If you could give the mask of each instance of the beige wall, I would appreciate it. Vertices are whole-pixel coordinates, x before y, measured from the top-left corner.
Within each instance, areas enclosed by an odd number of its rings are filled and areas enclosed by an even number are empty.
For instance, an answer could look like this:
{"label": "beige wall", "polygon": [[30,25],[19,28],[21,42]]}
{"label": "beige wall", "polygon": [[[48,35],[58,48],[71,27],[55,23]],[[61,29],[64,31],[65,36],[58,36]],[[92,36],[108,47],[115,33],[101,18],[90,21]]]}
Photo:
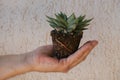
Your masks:
{"label": "beige wall", "polygon": [[39,46],[49,44],[51,44],[51,38],[49,34],[50,31],[53,30],[51,29],[46,21],[46,19],[45,15],[53,16],[56,12],[62,11],[68,14],[68,15],[75,11],[75,15],[86,14],[88,18],[89,18],[93,17],[94,19],[89,27],[89,30],[85,31],[84,32],[84,36],[81,43],[82,44],[88,40],[95,39],[99,41],[99,45],[93,50],[86,60],[73,69],[69,72],[65,74],[59,73],[43,73],[33,72],[18,76],[17,76],[8,80],[120,80],[120,0],[0,0],[0,55],[9,54],[18,54],[26,52],[34,49]]}

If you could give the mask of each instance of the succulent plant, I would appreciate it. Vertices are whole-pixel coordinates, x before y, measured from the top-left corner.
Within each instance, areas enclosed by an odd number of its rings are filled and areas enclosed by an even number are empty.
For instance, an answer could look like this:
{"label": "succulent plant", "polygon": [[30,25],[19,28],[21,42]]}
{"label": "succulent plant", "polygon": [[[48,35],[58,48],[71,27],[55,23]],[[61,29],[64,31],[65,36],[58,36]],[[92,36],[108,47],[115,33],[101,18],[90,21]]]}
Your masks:
{"label": "succulent plant", "polygon": [[55,29],[51,31],[52,40],[53,44],[53,51],[54,51],[52,56],[53,56],[59,59],[68,57],[68,56],[72,54],[78,49],[79,45],[80,42],[83,35],[83,30],[84,30],[88,29],[85,27],[88,26],[90,21],[93,19],[85,19],[85,15],[81,16],[81,15],[78,17],[77,18],[73,12],[70,16],[68,16],[65,14],[61,12],[57,14],[55,14],[55,18],[54,18],[47,16],[48,20],[47,21],[49,22],[50,26],[54,28]]}
{"label": "succulent plant", "polygon": [[67,15],[61,12],[57,14],[55,14],[55,17],[57,18],[54,18],[47,16],[48,20],[47,21],[49,22],[50,26],[54,28],[55,30],[65,33],[74,33],[72,34],[77,33],[78,33],[82,31],[87,29],[86,26],[88,26],[90,21],[94,18],[90,19],[85,19],[85,15],[81,16],[81,15],[78,17],[77,18],[73,12],[70,16],[65,16]]}

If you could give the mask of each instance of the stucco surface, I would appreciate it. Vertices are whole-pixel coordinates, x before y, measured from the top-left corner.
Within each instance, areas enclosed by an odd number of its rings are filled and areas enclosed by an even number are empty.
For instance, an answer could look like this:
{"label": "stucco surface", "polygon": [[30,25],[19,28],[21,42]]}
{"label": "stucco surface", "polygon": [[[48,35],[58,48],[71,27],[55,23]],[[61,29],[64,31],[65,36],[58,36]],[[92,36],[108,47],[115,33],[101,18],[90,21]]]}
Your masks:
{"label": "stucco surface", "polygon": [[85,31],[84,32],[84,36],[81,42],[81,45],[88,40],[90,40],[95,39],[99,41],[99,45],[94,49],[84,62],[83,62],[77,66],[67,73],[43,73],[35,72],[27,73],[23,75],[20,75],[10,79],[8,80],[120,80],[120,0],[0,0],[0,55],[13,54],[20,54],[34,49],[42,45],[51,44],[51,38],[49,33],[52,29],[47,23],[45,15],[54,16],[54,13],[56,13],[60,11],[64,12],[69,15],[73,12],[78,16],[81,14],[85,14],[89,18],[93,17],[94,19],[89,27],[89,30]]}

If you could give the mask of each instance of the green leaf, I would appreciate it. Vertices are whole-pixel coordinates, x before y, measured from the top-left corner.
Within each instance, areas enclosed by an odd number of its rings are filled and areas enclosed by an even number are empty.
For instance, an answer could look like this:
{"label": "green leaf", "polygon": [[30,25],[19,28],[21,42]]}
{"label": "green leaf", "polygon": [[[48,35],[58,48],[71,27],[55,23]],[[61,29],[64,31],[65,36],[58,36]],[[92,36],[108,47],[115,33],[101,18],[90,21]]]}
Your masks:
{"label": "green leaf", "polygon": [[65,13],[59,12],[61,13],[57,15],[61,17],[66,21],[67,19],[67,17]]}
{"label": "green leaf", "polygon": [[90,24],[80,24],[79,27],[83,28],[84,27],[88,26]]}
{"label": "green leaf", "polygon": [[76,19],[74,12],[71,16],[69,16],[67,20],[67,21],[69,25],[72,21]]}
{"label": "green leaf", "polygon": [[63,14],[65,22],[66,20],[67,22],[67,15]]}
{"label": "green leaf", "polygon": [[92,20],[94,19],[93,18],[89,19],[87,21],[87,19],[82,22],[84,23],[88,23]]}
{"label": "green leaf", "polygon": [[50,26],[54,28],[57,28],[57,25],[53,23],[50,23]]}
{"label": "green leaf", "polygon": [[59,22],[60,20],[60,23],[65,24],[63,25],[67,26],[67,22],[60,16],[55,14],[56,17]]}
{"label": "green leaf", "polygon": [[80,30],[87,30],[89,28],[83,28]]}
{"label": "green leaf", "polygon": [[49,23],[51,24],[49,25],[58,31],[65,30],[61,27],[60,27],[53,23]]}
{"label": "green leaf", "polygon": [[78,19],[79,19],[78,22],[80,23],[84,20],[86,15],[82,15],[84,16],[79,16]]}
{"label": "green leaf", "polygon": [[76,24],[74,24],[72,25],[67,28],[67,32],[71,32],[75,30],[76,26]]}
{"label": "green leaf", "polygon": [[54,20],[55,19],[48,16],[45,16],[51,21],[52,21]]}
{"label": "green leaf", "polygon": [[49,26],[53,26],[53,28],[57,27],[55,28],[61,28],[66,29],[64,25],[60,23],[53,21],[55,22],[49,21],[48,21],[51,25]]}

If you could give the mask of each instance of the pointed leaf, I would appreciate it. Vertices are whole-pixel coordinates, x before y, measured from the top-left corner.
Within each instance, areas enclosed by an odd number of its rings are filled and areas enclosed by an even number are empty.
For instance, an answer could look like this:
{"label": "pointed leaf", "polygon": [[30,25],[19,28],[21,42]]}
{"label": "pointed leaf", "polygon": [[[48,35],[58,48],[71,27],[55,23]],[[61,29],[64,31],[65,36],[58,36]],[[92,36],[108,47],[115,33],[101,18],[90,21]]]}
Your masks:
{"label": "pointed leaf", "polygon": [[58,21],[59,21],[65,25],[66,27],[67,25],[67,23],[62,17],[55,14],[56,17]]}
{"label": "pointed leaf", "polygon": [[79,16],[78,19],[79,19],[79,23],[81,23],[84,19],[86,15],[82,15],[84,16]]}
{"label": "pointed leaf", "polygon": [[87,30],[89,28],[83,28],[80,30]]}
{"label": "pointed leaf", "polygon": [[92,20],[94,19],[92,18],[90,19],[87,20],[87,19],[83,21],[83,23],[87,23],[91,21]]}
{"label": "pointed leaf", "polygon": [[72,32],[74,29],[75,31],[76,25],[77,24],[74,24],[72,25],[67,28],[67,32]]}
{"label": "pointed leaf", "polygon": [[74,12],[71,16],[69,16],[67,21],[69,25],[73,20],[77,19],[76,18]]}

